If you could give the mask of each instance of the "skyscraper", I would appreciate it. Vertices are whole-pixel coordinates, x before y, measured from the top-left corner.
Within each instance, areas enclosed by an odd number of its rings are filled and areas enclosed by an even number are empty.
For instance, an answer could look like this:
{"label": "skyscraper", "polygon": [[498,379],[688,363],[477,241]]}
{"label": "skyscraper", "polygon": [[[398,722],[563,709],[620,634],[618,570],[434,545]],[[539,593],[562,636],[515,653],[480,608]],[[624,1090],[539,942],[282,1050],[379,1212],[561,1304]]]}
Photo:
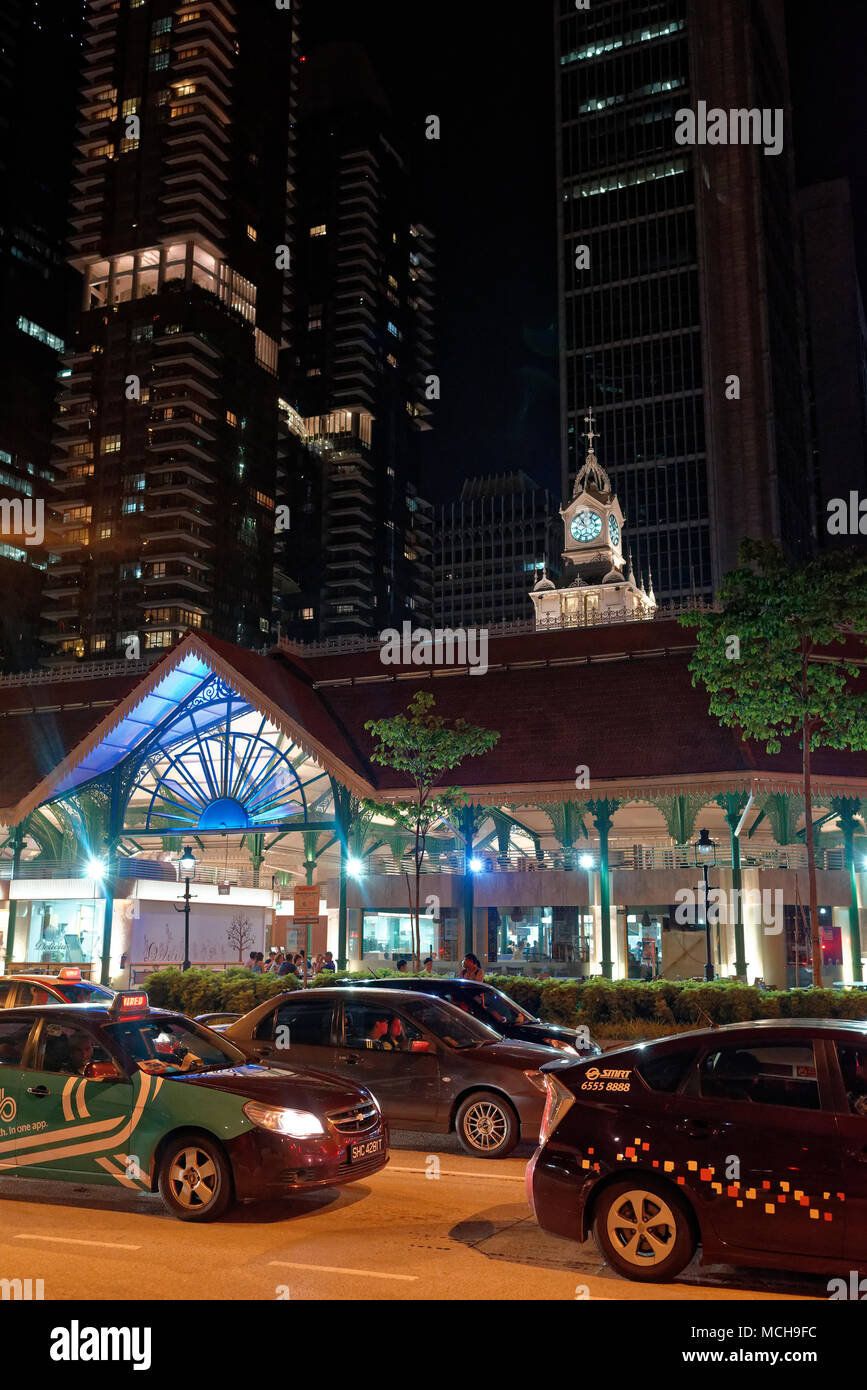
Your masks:
{"label": "skyscraper", "polygon": [[0,670],[24,669],[38,665],[41,592],[49,551],[35,539],[44,535],[48,518],[45,506],[52,477],[51,440],[57,370],[77,302],[78,277],[65,259],[77,84],[85,0],[57,0],[50,8],[37,0],[7,0],[0,13],[0,182],[5,194],[5,210],[0,222],[0,591]]}
{"label": "skyscraper", "polygon": [[[738,543],[746,535],[779,540],[793,556],[809,550],[814,523],[805,392],[805,359],[783,15],[780,0],[736,0],[713,6],[694,0],[600,0],[581,11],[569,0],[556,0],[558,209],[563,493],[567,496],[582,456],[582,420],[588,406],[596,408],[603,457],[629,522],[634,565],[652,576],[660,601],[692,593],[707,596],[735,561]],[[703,103],[714,109],[779,113],[781,149],[766,153],[764,143],[678,143],[678,113]]]}
{"label": "skyscraper", "polygon": [[167,647],[188,627],[201,627],[235,641],[257,646],[269,629],[279,420],[279,355],[291,310],[292,158],[298,5],[287,11],[263,0],[130,1],[88,0],[70,261],[85,280],[78,329],[64,360],[54,461],[59,474],[59,533],[46,591],[44,639],[61,660]]}
{"label": "skyscraper", "polygon": [[545,566],[549,577],[558,578],[561,570],[562,530],[554,497],[523,472],[469,480],[463,485],[459,500],[438,509],[434,558],[435,603],[434,612],[436,625],[450,627],[483,627],[501,622],[530,621],[534,615],[528,594]]}
{"label": "skyscraper", "polygon": [[430,428],[436,387],[432,382],[433,236],[416,214],[412,173],[386,99],[365,50],[358,44],[332,43],[306,54],[301,70],[298,144],[296,297],[291,332],[294,381],[286,415],[304,449],[292,444],[281,499],[289,506],[291,523],[278,544],[277,566],[289,580],[277,609],[283,632],[301,638],[364,634],[409,618],[428,622],[432,603],[431,548],[432,509],[419,490],[419,436]]}

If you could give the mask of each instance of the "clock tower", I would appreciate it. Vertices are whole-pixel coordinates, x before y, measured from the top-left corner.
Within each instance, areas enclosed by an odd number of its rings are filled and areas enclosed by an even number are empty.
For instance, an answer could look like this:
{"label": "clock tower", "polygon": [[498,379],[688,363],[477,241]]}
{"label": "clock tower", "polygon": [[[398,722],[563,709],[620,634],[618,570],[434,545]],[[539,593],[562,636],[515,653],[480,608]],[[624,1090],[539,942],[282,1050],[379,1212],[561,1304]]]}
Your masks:
{"label": "clock tower", "polygon": [[586,419],[588,448],[585,461],[576,476],[571,500],[560,509],[565,531],[561,588],[557,590],[544,573],[530,595],[536,611],[537,627],[581,625],[598,622],[652,617],[657,605],[651,583],[649,591],[636,583],[631,564],[627,566],[623,549],[624,516],[608,475],[599,463],[593,447],[596,434],[592,409]]}

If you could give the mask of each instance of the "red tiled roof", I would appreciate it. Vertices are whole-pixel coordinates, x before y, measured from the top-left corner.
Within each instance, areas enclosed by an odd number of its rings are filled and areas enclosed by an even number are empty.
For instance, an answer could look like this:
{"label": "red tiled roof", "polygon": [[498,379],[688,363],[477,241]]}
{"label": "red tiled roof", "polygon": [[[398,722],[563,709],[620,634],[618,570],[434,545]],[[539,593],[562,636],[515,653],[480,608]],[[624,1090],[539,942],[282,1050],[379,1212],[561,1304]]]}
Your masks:
{"label": "red tiled roof", "polygon": [[[707,691],[693,685],[687,668],[692,649],[689,633],[672,620],[490,638],[487,674],[382,666],[378,650],[311,656],[280,648],[263,656],[202,633],[189,634],[156,664],[164,671],[180,647],[212,653],[218,665],[274,717],[284,718],[300,741],[336,775],[362,793],[397,793],[409,783],[370,759],[374,744],[364,722],[401,712],[419,687],[434,693],[437,712],[451,720],[459,717],[501,733],[493,751],[466,762],[442,782],[458,782],[481,799],[497,800],[504,788],[534,799],[574,795],[576,768],[587,765],[591,795],[623,795],[701,788],[712,794],[729,786],[794,787],[802,765],[796,739],[774,757],[707,714]],[[93,733],[103,718],[154,676],[146,674],[0,688],[0,796],[6,821],[47,774]],[[867,754],[824,749],[813,754],[817,788],[867,795]]]}

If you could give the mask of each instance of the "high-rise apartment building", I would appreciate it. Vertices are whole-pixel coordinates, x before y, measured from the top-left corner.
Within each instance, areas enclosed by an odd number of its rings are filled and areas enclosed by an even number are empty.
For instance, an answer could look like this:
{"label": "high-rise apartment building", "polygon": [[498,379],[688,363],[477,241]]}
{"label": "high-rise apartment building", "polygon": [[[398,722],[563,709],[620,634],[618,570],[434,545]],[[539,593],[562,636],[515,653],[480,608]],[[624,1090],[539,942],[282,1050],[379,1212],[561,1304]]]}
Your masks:
{"label": "high-rise apartment building", "polygon": [[142,651],[169,646],[186,629],[200,627],[242,644],[258,645],[269,629],[279,424],[279,355],[291,319],[294,112],[298,5],[284,10],[265,0],[88,0],[74,193],[72,263],[84,278],[83,299],[76,335],[63,360],[54,459],[58,475],[58,528],[45,596],[45,640],[59,659],[123,654],[137,637]]}
{"label": "high-rise apartment building", "polygon": [[57,372],[77,304],[78,277],[66,262],[67,215],[79,67],[84,20],[84,0],[57,0],[51,9],[36,0],[6,0],[0,11],[0,182],[5,194],[0,224],[0,594],[0,671],[34,668],[39,663],[41,593],[49,552],[45,542],[49,516],[46,506],[52,481],[51,442]]}
{"label": "high-rise apartment building", "polygon": [[427,623],[432,605],[431,544],[432,508],[419,492],[419,447],[422,434],[430,429],[436,386],[432,383],[433,237],[415,210],[413,178],[385,97],[364,48],[354,44],[328,44],[306,55],[301,71],[298,139],[296,296],[291,331],[292,383],[283,421],[295,438],[287,453],[280,502],[289,506],[290,527],[279,536],[276,561],[283,580],[275,609],[282,631],[299,639],[370,633],[408,618]]}
{"label": "high-rise apartment building", "polygon": [[434,558],[435,601],[433,610],[437,627],[483,627],[502,622],[530,621],[534,612],[528,594],[545,569],[550,580],[559,578],[562,565],[562,531],[556,499],[523,472],[465,481],[459,500],[438,509]]}
{"label": "high-rise apartment building", "polygon": [[[723,5],[694,0],[597,0],[587,9],[555,0],[562,454],[563,492],[568,496],[582,456],[583,420],[589,406],[595,408],[605,461],[629,522],[635,567],[652,574],[660,601],[694,593],[707,596],[735,561],[739,541],[746,536],[778,539],[793,556],[809,550],[814,526],[805,387],[805,357],[783,13],[781,0],[729,0]],[[704,143],[700,103],[725,112],[769,112],[781,145],[767,152],[765,143]],[[688,109],[697,114],[697,144],[678,143],[678,132],[689,133],[677,114]]]}

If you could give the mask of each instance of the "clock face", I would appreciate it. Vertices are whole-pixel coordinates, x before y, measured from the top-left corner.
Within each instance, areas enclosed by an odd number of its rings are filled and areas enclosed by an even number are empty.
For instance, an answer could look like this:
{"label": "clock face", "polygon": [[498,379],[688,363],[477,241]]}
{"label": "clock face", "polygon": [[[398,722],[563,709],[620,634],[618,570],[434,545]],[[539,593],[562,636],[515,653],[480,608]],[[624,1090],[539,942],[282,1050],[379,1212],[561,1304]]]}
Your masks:
{"label": "clock face", "polygon": [[616,547],[619,545],[620,533],[620,529],[617,521],[613,516],[609,516],[609,537],[612,545]]}
{"label": "clock face", "polygon": [[571,534],[577,541],[584,542],[591,541],[598,537],[602,528],[602,521],[599,514],[587,508],[582,508],[573,517],[570,528]]}

